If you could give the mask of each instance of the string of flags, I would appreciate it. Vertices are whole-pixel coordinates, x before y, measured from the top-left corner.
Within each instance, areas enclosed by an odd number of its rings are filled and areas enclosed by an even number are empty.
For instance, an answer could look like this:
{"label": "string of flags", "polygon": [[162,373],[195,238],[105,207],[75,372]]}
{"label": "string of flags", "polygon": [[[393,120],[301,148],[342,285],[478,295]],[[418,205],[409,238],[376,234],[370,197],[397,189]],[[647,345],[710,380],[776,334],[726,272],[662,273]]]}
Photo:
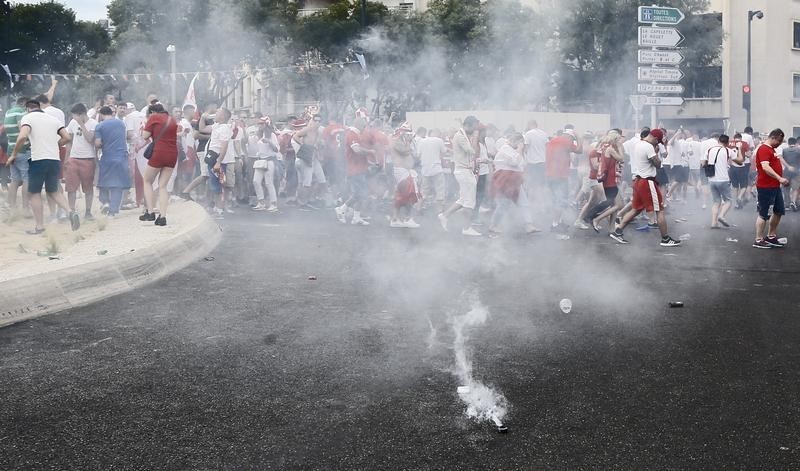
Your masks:
{"label": "string of flags", "polygon": [[[180,77],[188,81],[194,77],[198,77],[219,80],[229,78],[237,79],[248,73],[244,70],[222,71],[179,72],[174,74],[170,73],[105,73],[83,74],[41,73],[13,73],[3,64],[3,69],[6,73],[13,89],[14,82],[20,82],[38,80],[43,82],[49,79],[56,80],[75,81],[97,79],[104,80],[130,82],[150,81],[159,79],[165,81]],[[330,63],[297,65],[269,68],[258,68],[252,69],[253,72],[262,73],[293,69],[300,73],[314,70],[342,68],[350,64],[358,64],[365,69],[365,64],[360,60],[358,61],[347,61]]]}

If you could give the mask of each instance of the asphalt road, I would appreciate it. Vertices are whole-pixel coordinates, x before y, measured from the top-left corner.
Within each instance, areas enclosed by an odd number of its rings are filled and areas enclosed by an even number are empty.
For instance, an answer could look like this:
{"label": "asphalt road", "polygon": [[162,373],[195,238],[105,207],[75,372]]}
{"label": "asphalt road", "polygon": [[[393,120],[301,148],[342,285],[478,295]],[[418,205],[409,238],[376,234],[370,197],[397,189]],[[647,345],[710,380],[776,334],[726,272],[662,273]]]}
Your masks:
{"label": "asphalt road", "polygon": [[[625,231],[633,243],[621,247],[604,235],[581,232],[564,242],[546,233],[531,237],[510,233],[499,239],[468,239],[443,233],[430,215],[421,230],[391,229],[378,219],[368,228],[337,225],[329,213],[240,214],[223,220],[224,240],[212,256],[149,287],[82,308],[0,329],[0,469],[509,469],[791,469],[800,466],[800,408],[799,245],[765,252],[751,248],[753,207],[730,216],[740,227],[718,232],[702,227],[699,211],[678,204],[670,211],[671,235],[692,234],[684,248],[658,248],[656,235]],[[509,400],[508,435],[466,418],[454,375],[452,316],[465,313],[477,299],[491,311],[487,324],[469,330],[468,345],[476,379],[495,387]],[[800,227],[800,214],[788,214],[782,230],[791,239]],[[568,315],[557,308],[561,298],[571,298],[574,308]],[[668,308],[670,301],[684,301],[684,308]]]}

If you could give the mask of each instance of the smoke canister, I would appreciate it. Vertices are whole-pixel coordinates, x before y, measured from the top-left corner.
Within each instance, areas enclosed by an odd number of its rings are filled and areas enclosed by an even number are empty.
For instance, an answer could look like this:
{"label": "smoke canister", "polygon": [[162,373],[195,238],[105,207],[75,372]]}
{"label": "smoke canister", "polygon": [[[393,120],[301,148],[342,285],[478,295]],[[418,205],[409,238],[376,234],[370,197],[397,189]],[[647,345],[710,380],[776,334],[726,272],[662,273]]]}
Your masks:
{"label": "smoke canister", "polygon": [[508,433],[508,428],[504,424],[500,424],[502,425],[497,426],[497,432],[503,434]]}

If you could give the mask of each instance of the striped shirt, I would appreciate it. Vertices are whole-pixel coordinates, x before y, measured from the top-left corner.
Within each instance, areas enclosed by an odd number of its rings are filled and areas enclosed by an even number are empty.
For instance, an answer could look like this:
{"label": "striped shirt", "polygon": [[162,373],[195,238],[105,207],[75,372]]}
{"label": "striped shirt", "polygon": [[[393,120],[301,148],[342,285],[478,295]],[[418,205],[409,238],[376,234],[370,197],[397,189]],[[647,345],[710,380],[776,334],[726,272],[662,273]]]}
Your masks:
{"label": "striped shirt", "polygon": [[[15,106],[6,111],[4,122],[7,138],[8,136],[8,153],[10,156],[13,151],[20,132],[19,122],[20,122],[22,118],[27,112],[25,108],[19,106]],[[27,150],[29,144],[25,144],[24,148],[20,150],[24,151],[23,152]]]}

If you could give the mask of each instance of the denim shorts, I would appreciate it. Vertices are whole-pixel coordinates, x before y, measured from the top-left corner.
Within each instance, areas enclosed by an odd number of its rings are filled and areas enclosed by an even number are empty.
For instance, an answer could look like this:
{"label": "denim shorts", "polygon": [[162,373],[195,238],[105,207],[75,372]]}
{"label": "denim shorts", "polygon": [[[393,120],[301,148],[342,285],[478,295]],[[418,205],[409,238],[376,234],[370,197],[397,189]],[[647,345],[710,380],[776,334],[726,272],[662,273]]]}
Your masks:
{"label": "denim shorts", "polygon": [[12,181],[18,183],[27,182],[29,179],[30,151],[26,152],[20,152],[10,167],[11,174],[10,175]]}
{"label": "denim shorts", "polygon": [[351,197],[357,200],[362,201],[366,200],[369,196],[369,192],[367,180],[365,173],[360,175],[353,175],[347,177],[349,189],[350,189]]}

